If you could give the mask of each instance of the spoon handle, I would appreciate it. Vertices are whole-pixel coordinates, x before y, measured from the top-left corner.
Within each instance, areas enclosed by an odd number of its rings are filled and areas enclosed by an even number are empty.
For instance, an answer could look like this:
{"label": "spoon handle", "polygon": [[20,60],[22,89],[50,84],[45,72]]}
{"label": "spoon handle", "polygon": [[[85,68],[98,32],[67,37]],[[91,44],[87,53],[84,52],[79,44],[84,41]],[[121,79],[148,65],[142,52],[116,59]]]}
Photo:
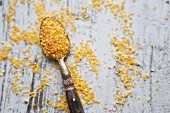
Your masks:
{"label": "spoon handle", "polygon": [[70,113],[84,113],[84,110],[81,103],[80,99],[76,90],[77,89],[71,89],[73,90],[66,91],[66,95],[69,107]]}
{"label": "spoon handle", "polygon": [[66,96],[70,112],[71,113],[85,113],[83,107],[81,103],[81,101],[79,97],[73,82],[72,79],[70,72],[69,72],[67,67],[66,66],[64,62],[64,58],[60,59],[58,61],[60,68],[62,76],[63,82],[66,92]]}

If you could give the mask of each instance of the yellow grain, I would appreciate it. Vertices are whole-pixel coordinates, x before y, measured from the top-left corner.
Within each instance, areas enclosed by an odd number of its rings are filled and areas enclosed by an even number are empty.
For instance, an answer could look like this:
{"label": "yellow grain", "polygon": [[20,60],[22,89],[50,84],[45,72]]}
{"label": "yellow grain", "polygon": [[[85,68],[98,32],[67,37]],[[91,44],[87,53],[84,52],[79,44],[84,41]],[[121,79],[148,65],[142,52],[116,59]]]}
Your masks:
{"label": "yellow grain", "polygon": [[149,98],[148,97],[147,102],[150,103],[151,99]]}
{"label": "yellow grain", "polygon": [[30,101],[27,99],[25,99],[24,102],[26,104]]}
{"label": "yellow grain", "polygon": [[145,75],[146,79],[150,78],[150,76],[147,72]]}
{"label": "yellow grain", "polygon": [[61,24],[54,18],[46,18],[43,22],[41,26],[40,37],[41,43],[42,49],[43,47],[43,52],[49,57],[57,60],[62,58],[63,57],[69,52],[70,46],[70,45],[67,34],[66,34],[65,30]]}
{"label": "yellow grain", "polygon": [[32,70],[33,74],[38,73],[42,72],[41,71],[40,66],[39,65],[35,63],[33,66]]}
{"label": "yellow grain", "polygon": [[157,86],[156,91],[159,91],[159,88]]}

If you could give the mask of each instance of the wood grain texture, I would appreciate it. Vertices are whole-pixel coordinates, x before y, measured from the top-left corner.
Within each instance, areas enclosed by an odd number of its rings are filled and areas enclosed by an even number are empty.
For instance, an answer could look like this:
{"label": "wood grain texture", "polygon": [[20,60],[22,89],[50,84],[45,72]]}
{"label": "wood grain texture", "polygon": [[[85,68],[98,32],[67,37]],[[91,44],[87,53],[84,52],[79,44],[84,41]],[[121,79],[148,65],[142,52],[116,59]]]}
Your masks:
{"label": "wood grain texture", "polygon": [[[138,51],[137,59],[140,62],[143,73],[148,73],[152,76],[146,81],[139,81],[133,91],[135,96],[127,99],[128,105],[123,106],[123,111],[118,111],[121,113],[170,113],[170,43],[170,20],[165,20],[166,15],[170,17],[170,5],[167,0],[140,0],[134,3],[130,0],[125,3],[125,7],[128,12],[134,12],[132,29],[135,31],[134,38],[134,42],[142,45],[143,49]],[[54,79],[57,83],[41,93],[37,94],[35,98],[30,98],[28,104],[24,104],[24,99],[29,98],[29,96],[16,95],[12,92],[11,85],[11,81],[14,76],[11,72],[14,68],[8,60],[4,60],[0,66],[0,71],[5,70],[5,76],[0,77],[0,113],[37,113],[38,110],[45,107],[49,113],[66,113],[50,107],[45,104],[46,98],[50,98],[54,102],[60,95],[64,93],[64,89],[61,89],[62,81],[59,70],[55,73],[58,79]],[[85,22],[80,20],[74,21],[77,27],[77,31],[70,40],[78,44],[81,39],[86,38],[84,40],[91,39],[91,47],[98,49],[94,52],[101,62],[106,61],[108,65],[116,63],[112,56],[110,51],[115,48],[109,44],[112,37],[107,36],[113,26],[120,26],[117,21],[114,20],[110,12],[105,12],[97,13],[93,10],[89,10],[90,22]],[[85,113],[112,113],[114,100],[113,94],[117,86],[121,83],[119,78],[114,78],[117,69],[108,70],[104,64],[100,67],[99,74],[99,78],[95,80],[95,73],[92,72],[84,73],[89,70],[84,66],[80,64],[79,72],[88,83],[92,78],[95,82],[89,85],[96,91],[94,91],[96,98],[100,100],[100,104],[85,105]],[[32,55],[31,59],[41,65],[41,74],[36,74],[28,73],[32,71],[30,67],[25,67],[17,73],[22,74],[22,78],[27,86],[33,91],[36,86],[40,83],[40,80],[45,70],[49,70],[51,65],[57,64],[56,62],[47,58],[42,59],[38,59],[42,54],[41,48],[35,45],[30,50]],[[20,5],[19,2],[16,6],[17,12],[15,22],[23,29],[27,30],[28,21],[33,21],[37,18],[35,13],[32,9],[32,6],[28,4],[26,0],[25,4]],[[0,8],[0,40],[9,43],[9,38],[7,31],[9,30],[5,16],[8,10],[8,0],[3,0],[3,4]],[[45,0],[47,5],[47,10],[51,11],[52,10],[62,6],[67,6],[73,10],[75,10],[76,15],[80,15],[79,9],[80,4],[86,4],[90,2],[90,0],[85,0],[81,2],[80,0],[64,0],[55,6],[50,8],[48,0]],[[23,42],[15,45],[11,54],[12,57],[19,59],[23,57],[21,50],[24,48],[28,48],[30,44]],[[57,96],[50,96],[55,90],[59,93]],[[112,109],[109,111],[102,109],[105,105]],[[31,108],[33,103],[37,103],[37,107]],[[70,55],[68,60],[70,61],[74,58]],[[151,98],[151,102],[147,103],[147,98]],[[86,29],[91,24],[93,28]],[[152,10],[154,6],[156,6],[156,11]],[[156,91],[157,86],[161,90]],[[94,87],[101,84],[101,87]],[[151,72],[151,68],[156,71]],[[92,38],[97,37],[96,41]],[[160,82],[156,83],[157,78]],[[108,77],[104,76],[108,74],[110,75]],[[115,2],[119,2],[119,0],[115,0]],[[138,14],[142,15],[138,18]],[[152,44],[154,45],[153,47],[149,46]],[[139,96],[141,100],[137,100]],[[102,54],[106,52],[106,55]]]}

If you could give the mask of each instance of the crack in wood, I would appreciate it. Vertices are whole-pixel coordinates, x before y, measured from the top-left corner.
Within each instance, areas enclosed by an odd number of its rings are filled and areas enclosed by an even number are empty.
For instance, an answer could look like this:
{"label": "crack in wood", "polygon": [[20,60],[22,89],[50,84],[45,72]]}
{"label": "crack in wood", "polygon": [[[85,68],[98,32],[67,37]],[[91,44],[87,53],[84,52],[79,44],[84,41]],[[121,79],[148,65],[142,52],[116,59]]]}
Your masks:
{"label": "crack in wood", "polygon": [[151,48],[150,62],[149,69],[150,67],[150,73],[149,71],[150,77],[150,82],[149,80],[150,85],[149,89],[150,91],[150,95],[149,93],[150,98],[150,102],[151,112],[153,112],[152,99],[152,73],[151,75],[152,71],[151,73],[152,68],[153,58],[153,45]]}
{"label": "crack in wood", "polygon": [[[26,113],[30,113],[32,106],[33,97],[32,96],[29,100],[29,104],[28,104]],[[33,78],[35,78],[35,74],[33,74],[31,85],[31,92],[35,91],[34,90],[34,83],[35,79]]]}
{"label": "crack in wood", "polygon": [[36,111],[37,113],[38,104],[39,98],[38,100],[39,93],[37,93],[35,99],[34,100],[34,104],[35,104],[37,105],[33,108],[35,113]]}
{"label": "crack in wood", "polygon": [[39,102],[39,108],[42,109],[43,107],[42,102],[43,102],[42,98],[43,100],[43,89],[41,93],[40,91]]}
{"label": "crack in wood", "polygon": [[[32,108],[33,98],[32,96],[29,100],[29,103],[28,104],[26,113],[30,113]],[[34,86],[35,78],[35,74],[33,74],[31,85],[31,87],[30,85],[31,89],[30,92],[33,92],[34,90]],[[35,58],[34,62],[37,62],[36,55]],[[35,108],[34,109],[35,111]]]}
{"label": "crack in wood", "polygon": [[0,0],[0,6],[2,6],[2,0]]}
{"label": "crack in wood", "polygon": [[[39,93],[39,98],[37,97],[38,98],[38,102],[37,103],[39,108],[42,109],[43,108],[42,104],[43,100],[42,102],[43,96],[43,90],[42,88],[42,92]],[[43,61],[42,59],[40,65],[41,69],[46,69],[44,68],[43,68],[42,63],[43,65]],[[40,72],[39,80],[41,77],[42,77]],[[46,67],[46,62],[45,65]]]}
{"label": "crack in wood", "polygon": [[0,111],[2,111],[2,104],[4,91],[4,85],[5,81],[6,69],[7,65],[6,67],[6,63],[5,61],[4,70],[5,70],[3,78],[2,87],[1,92],[0,105]]}
{"label": "crack in wood", "polygon": [[[7,74],[10,75],[10,73],[12,68],[11,65]],[[4,103],[4,110],[5,108],[7,98],[6,96]],[[10,85],[8,85],[7,89],[6,90],[6,94],[7,96],[7,92]],[[10,94],[9,92],[8,98],[8,102],[9,102],[9,98]],[[8,80],[7,79],[8,84],[11,84]],[[7,102],[7,104],[8,104],[8,103]]]}
{"label": "crack in wood", "polygon": [[169,1],[166,1],[167,4],[170,4]]}
{"label": "crack in wood", "polygon": [[[2,15],[3,19],[2,17],[3,26],[4,30],[3,28],[3,34],[5,34],[5,20],[6,14],[4,12],[4,4],[2,7],[2,13],[3,11]],[[4,37],[4,36],[3,35],[3,37]]]}
{"label": "crack in wood", "polygon": [[[44,97],[44,100],[43,99],[43,95],[45,97],[44,95],[44,91],[43,88],[41,93],[40,91],[39,102],[39,108],[42,109],[43,107],[43,102],[44,101],[44,107],[45,105],[45,101],[46,101]],[[46,69],[46,64],[47,64],[45,60],[44,62],[45,62],[43,66],[43,61],[41,63],[41,69],[45,69],[44,70]],[[43,74],[40,74],[40,78],[41,76]]]}
{"label": "crack in wood", "polygon": [[69,7],[69,0],[67,0],[67,7]]}
{"label": "crack in wood", "polygon": [[[40,107],[40,109],[43,108],[38,105],[41,104],[42,106],[42,98],[38,98],[40,97],[38,96],[42,93],[41,92],[39,93],[39,91],[36,95],[35,99],[34,100],[34,104],[35,104],[37,105],[33,108],[35,113],[36,111],[37,113],[37,108]],[[42,68],[42,60],[40,64],[41,70]],[[41,79],[41,74],[40,72],[39,79]],[[39,100],[41,99],[41,101]]]}

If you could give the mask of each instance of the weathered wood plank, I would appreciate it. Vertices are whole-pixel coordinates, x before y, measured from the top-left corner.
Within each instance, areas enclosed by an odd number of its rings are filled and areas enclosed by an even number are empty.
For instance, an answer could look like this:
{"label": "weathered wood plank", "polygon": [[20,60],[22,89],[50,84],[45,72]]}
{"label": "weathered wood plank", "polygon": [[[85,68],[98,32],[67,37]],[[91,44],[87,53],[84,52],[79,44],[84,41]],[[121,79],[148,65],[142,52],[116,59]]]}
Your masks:
{"label": "weathered wood plank", "polygon": [[[120,113],[169,113],[170,111],[170,88],[169,90],[170,82],[170,20],[165,20],[166,15],[170,17],[170,5],[166,1],[160,0],[150,1],[152,0],[144,0],[142,1],[138,1],[134,3],[131,1],[126,1],[125,7],[128,12],[134,12],[132,29],[135,30],[134,40],[135,44],[138,43],[142,45],[143,49],[138,51],[138,61],[140,62],[143,73],[148,73],[152,76],[148,80],[144,81],[141,79],[133,90],[134,94],[134,97],[126,99],[129,106],[125,105],[122,112],[117,108]],[[105,12],[97,13],[93,10],[88,10],[90,21],[86,22],[79,20],[75,21],[77,28],[77,32],[70,38],[71,42],[75,42],[78,46],[80,40],[82,39],[86,40],[91,39],[90,47],[98,49],[95,52],[102,64],[99,71],[99,77],[96,81],[94,72],[89,72],[87,67],[82,64],[87,59],[83,59],[79,67],[79,72],[87,82],[94,79],[94,83],[89,85],[94,89],[96,98],[100,100],[100,104],[85,105],[85,111],[88,113],[95,112],[106,113],[113,112],[114,95],[117,84],[121,86],[120,78],[116,77],[116,67],[110,70],[106,66],[116,64],[115,60],[112,56],[111,50],[115,48],[109,44],[112,37],[108,35],[113,27],[121,25],[111,16],[113,16],[109,11]],[[59,71],[56,72],[57,78],[53,78],[57,83],[56,85],[52,86],[45,91],[36,95],[36,98],[30,98],[28,104],[24,104],[24,99],[28,99],[29,95],[24,96],[13,94],[11,87],[11,81],[14,76],[11,72],[14,68],[8,60],[4,60],[0,66],[0,71],[5,70],[5,76],[0,77],[0,112],[5,113],[21,113],[25,112],[30,113],[36,113],[40,109],[45,107],[49,113],[65,112],[47,106],[45,102],[47,98],[51,98],[52,102],[54,103],[64,91],[61,87],[62,85],[60,73]],[[45,72],[45,70],[50,70],[51,65],[57,64],[56,62],[47,58],[38,59],[42,54],[41,50],[37,45],[30,49],[32,55],[31,59],[39,64],[41,68],[41,74],[36,74],[28,73],[32,71],[30,67],[25,67],[17,73],[22,74],[22,78],[25,82],[23,83],[33,90],[40,83],[42,76]],[[32,5],[28,5],[28,1],[21,5],[18,3],[16,7],[17,12],[15,22],[23,29],[28,30],[27,26],[29,25],[28,21],[32,22],[37,18],[35,13],[32,9]],[[0,40],[5,41],[5,43],[9,43],[9,37],[7,33],[8,29],[7,23],[4,19],[8,9],[8,1],[4,0],[1,7],[0,20]],[[80,16],[80,5],[87,4],[92,1],[72,1],[66,0],[61,2],[55,6],[50,7],[48,0],[46,0],[47,10],[49,11],[56,10],[62,6],[66,6],[75,11],[76,15]],[[15,46],[11,55],[13,58],[19,59],[25,56],[20,52],[23,48],[27,48],[32,44],[27,44],[23,42]],[[55,90],[59,93],[56,97],[51,95]],[[103,109],[103,105],[111,109],[110,111]],[[73,60],[73,56],[70,54],[68,61]],[[151,102],[147,103],[147,98],[151,98]],[[37,104],[37,107],[32,108],[33,103]],[[156,11],[152,10],[154,6],[156,6]],[[88,28],[91,24],[94,28]],[[156,91],[157,86],[161,90]],[[151,72],[151,68],[156,71]],[[157,78],[160,82],[156,83]],[[121,31],[116,31],[120,34],[121,34]],[[103,62],[106,61],[107,65]],[[153,47],[149,46],[153,44]],[[123,88],[122,91],[126,91]],[[121,2],[117,0],[116,2]],[[94,39],[96,37],[96,42]],[[140,14],[140,17],[137,15]]]}

